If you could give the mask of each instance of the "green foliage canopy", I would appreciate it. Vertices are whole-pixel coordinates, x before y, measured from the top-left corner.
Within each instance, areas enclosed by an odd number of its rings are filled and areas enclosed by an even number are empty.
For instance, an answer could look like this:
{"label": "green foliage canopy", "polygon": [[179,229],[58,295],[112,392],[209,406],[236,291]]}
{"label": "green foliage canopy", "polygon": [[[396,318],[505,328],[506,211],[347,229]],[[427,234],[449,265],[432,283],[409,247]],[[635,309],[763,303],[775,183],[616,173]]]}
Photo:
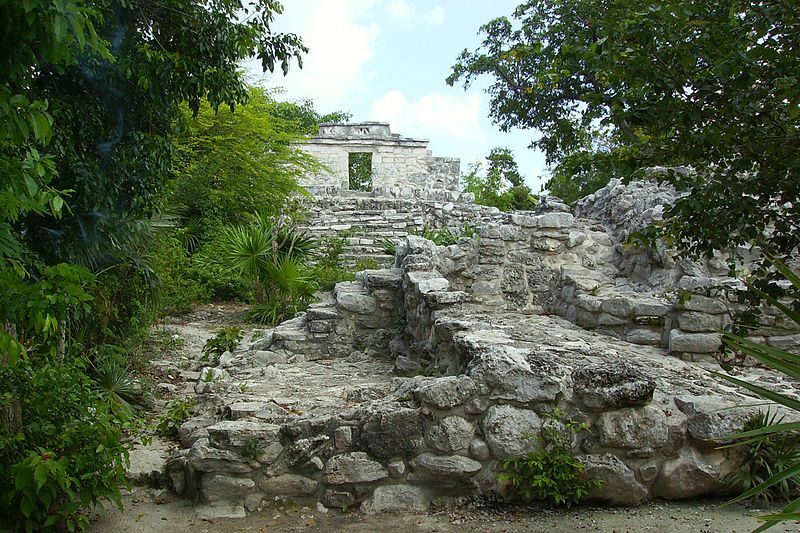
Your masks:
{"label": "green foliage canopy", "polygon": [[191,218],[200,222],[204,229],[221,224],[239,224],[243,213],[261,212],[268,216],[276,216],[283,210],[291,196],[302,191],[296,182],[302,175],[318,168],[317,161],[291,143],[303,138],[307,126],[290,115],[288,111],[294,104],[275,102],[264,89],[251,86],[248,90],[248,103],[233,110],[225,109],[215,110],[210,103],[203,102],[193,119],[188,108],[184,109],[183,127],[175,142],[177,155],[174,191],[171,202],[178,209],[185,225]]}
{"label": "green foliage canopy", "polygon": [[[693,191],[666,211],[667,231],[679,248],[695,256],[756,242],[785,258],[798,246],[800,208],[800,11],[789,1],[698,0],[676,1],[660,0],[530,0],[517,7],[511,20],[501,16],[480,28],[485,40],[475,52],[462,51],[447,82],[463,81],[467,85],[483,74],[494,78],[490,89],[492,118],[504,131],[514,127],[538,130],[542,135],[531,144],[543,150],[560,180],[578,179],[578,192],[586,192],[614,174],[629,175],[639,168],[655,165],[689,164],[699,171],[695,176],[668,174],[666,178],[680,189]],[[769,242],[762,242],[765,229],[772,231]]]}
{"label": "green foliage canopy", "polygon": [[472,192],[475,196],[475,202],[479,204],[496,207],[502,211],[521,210],[529,210],[534,208],[539,201],[527,186],[510,149],[497,147],[492,149],[486,158],[487,166],[485,174],[481,174],[481,166],[478,162],[470,166],[467,173],[462,176],[465,192]]}

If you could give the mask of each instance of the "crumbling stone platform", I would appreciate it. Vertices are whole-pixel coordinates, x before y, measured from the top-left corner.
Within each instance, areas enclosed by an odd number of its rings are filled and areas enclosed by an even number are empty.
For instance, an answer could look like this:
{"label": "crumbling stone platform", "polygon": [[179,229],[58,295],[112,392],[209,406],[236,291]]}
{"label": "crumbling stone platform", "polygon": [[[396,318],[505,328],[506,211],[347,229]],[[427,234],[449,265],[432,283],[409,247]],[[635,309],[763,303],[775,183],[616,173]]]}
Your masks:
{"label": "crumbling stone platform", "polygon": [[[540,213],[512,214],[500,223],[485,223],[475,238],[444,248],[413,235],[400,242],[393,269],[362,272],[356,282],[343,284],[309,310],[222,359],[220,368],[204,370],[194,389],[202,400],[201,414],[180,428],[184,447],[165,466],[175,490],[209,504],[255,509],[274,496],[315,498],[328,507],[358,507],[365,512],[426,508],[433,498],[507,492],[497,478],[503,460],[547,444],[545,428],[561,424],[548,416],[555,408],[590,428],[575,437],[572,451],[586,463],[586,474],[605,481],[590,497],[616,505],[633,505],[655,498],[679,499],[735,491],[727,476],[741,467],[742,449],[721,448],[756,410],[762,401],[713,375],[720,342],[715,329],[735,306],[724,294],[707,291],[726,282],[711,266],[670,263],[667,257],[643,270],[643,257],[623,248],[615,232],[596,220],[578,219],[562,204],[552,201]],[[760,368],[739,366],[738,376],[797,396],[798,384]],[[794,331],[763,333],[763,342],[783,342],[791,348],[799,336]],[[689,301],[673,293],[677,288],[699,288]]]}

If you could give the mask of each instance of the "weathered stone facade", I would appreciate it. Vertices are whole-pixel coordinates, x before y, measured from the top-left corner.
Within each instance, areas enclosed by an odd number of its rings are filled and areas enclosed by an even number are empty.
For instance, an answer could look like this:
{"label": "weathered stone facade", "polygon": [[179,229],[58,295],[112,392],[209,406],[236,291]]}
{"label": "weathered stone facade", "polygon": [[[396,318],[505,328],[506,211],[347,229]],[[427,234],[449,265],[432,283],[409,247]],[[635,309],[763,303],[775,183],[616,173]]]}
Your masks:
{"label": "weathered stone facade", "polygon": [[[363,271],[356,282],[343,283],[309,310],[221,360],[221,368],[204,370],[196,386],[204,409],[180,429],[184,447],[166,465],[174,489],[209,503],[256,508],[274,495],[315,498],[332,508],[359,505],[364,512],[425,508],[434,497],[508,492],[497,476],[504,460],[544,444],[554,408],[590,427],[573,440],[573,451],[586,465],[586,474],[605,481],[590,497],[613,504],[634,505],[655,497],[675,499],[736,491],[727,476],[741,467],[742,448],[719,449],[756,409],[761,400],[712,375],[719,349],[718,330],[736,307],[722,291],[708,289],[735,282],[715,274],[713,265],[672,264],[667,250],[656,267],[627,276],[646,252],[626,249],[609,221],[578,217],[560,202],[549,200],[539,213],[516,213],[481,222],[478,235],[444,248],[410,235],[399,244],[392,269]],[[762,369],[741,367],[739,377],[797,396],[795,384]],[[619,214],[636,207],[624,185],[617,183],[595,194],[596,205],[616,205]],[[800,340],[796,331],[772,329],[758,332],[762,341],[796,350]],[[259,443],[257,456],[243,456],[248,440]],[[603,209],[582,202],[578,215]],[[385,373],[392,366],[397,378]]]}
{"label": "weathered stone facade", "polygon": [[460,164],[458,158],[434,157],[427,148],[428,140],[403,137],[390,131],[389,124],[378,122],[364,122],[348,124],[329,123],[320,125],[319,134],[301,145],[302,149],[317,158],[328,170],[315,175],[307,176],[300,183],[315,194],[336,192],[349,189],[349,154],[371,154],[371,191],[382,191],[383,196],[409,197],[413,191],[458,191]]}

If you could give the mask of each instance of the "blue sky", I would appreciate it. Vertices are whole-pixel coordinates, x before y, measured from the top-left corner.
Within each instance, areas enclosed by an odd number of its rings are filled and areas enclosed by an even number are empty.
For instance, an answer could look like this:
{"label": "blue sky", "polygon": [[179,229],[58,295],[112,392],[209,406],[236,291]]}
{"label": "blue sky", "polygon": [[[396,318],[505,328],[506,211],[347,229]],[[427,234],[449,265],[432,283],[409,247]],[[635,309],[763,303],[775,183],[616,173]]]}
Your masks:
{"label": "blue sky", "polygon": [[[427,138],[435,155],[460,157],[463,172],[469,163],[481,159],[495,146],[505,146],[512,149],[529,185],[538,192],[545,169],[544,156],[526,147],[537,135],[532,131],[501,132],[489,119],[488,96],[482,90],[489,85],[490,79],[474,84],[466,93],[461,86],[449,87],[444,81],[461,50],[465,48],[474,49],[481,40],[477,34],[479,26],[497,16],[509,16],[519,1],[513,0],[283,0],[285,11],[276,21],[275,30],[299,34],[309,48],[302,71],[293,65],[288,75],[256,76],[259,83],[272,87],[284,87],[284,99],[313,98],[318,111],[346,110],[352,112],[354,121],[377,120],[390,122],[393,132],[408,136]],[[248,63],[247,70],[260,75],[259,69]]]}

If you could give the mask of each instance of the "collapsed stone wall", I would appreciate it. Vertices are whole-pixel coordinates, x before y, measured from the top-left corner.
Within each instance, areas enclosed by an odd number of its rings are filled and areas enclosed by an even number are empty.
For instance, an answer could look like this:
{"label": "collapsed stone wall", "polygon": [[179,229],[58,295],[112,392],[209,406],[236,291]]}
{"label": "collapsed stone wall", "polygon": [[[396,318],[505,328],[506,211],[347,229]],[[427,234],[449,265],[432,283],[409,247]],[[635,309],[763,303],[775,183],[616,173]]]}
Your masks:
{"label": "collapsed stone wall", "polygon": [[427,149],[428,140],[403,137],[390,131],[389,124],[378,122],[364,122],[348,124],[321,124],[317,136],[300,144],[302,149],[315,157],[325,167],[321,172],[303,177],[301,184],[310,188],[324,187],[344,191],[349,189],[349,157],[350,153],[371,154],[371,190],[397,188],[417,190],[434,190],[457,191],[459,187],[460,160],[456,158],[433,156],[431,151]]}
{"label": "collapsed stone wall", "polygon": [[[605,481],[590,498],[629,506],[656,497],[675,499],[734,491],[727,476],[741,468],[742,448],[720,449],[756,410],[760,400],[709,373],[708,363],[719,348],[718,328],[726,323],[733,304],[722,295],[709,292],[708,273],[677,271],[677,288],[694,293],[691,299],[680,298],[665,287],[648,284],[652,276],[635,281],[625,277],[623,247],[617,235],[602,222],[575,217],[557,206],[549,213],[504,215],[499,222],[482,224],[477,238],[465,238],[447,248],[410,235],[399,245],[393,269],[363,272],[356,282],[337,285],[334,294],[242,350],[221,358],[222,368],[205,370],[195,388],[209,407],[180,429],[184,447],[166,467],[175,491],[193,494],[203,502],[256,508],[273,496],[316,498],[325,505],[339,507],[359,506],[364,512],[427,508],[433,497],[501,493],[508,489],[496,478],[504,460],[548,444],[548,430],[564,428],[554,409],[590,428],[573,439],[572,451],[586,464],[585,475]],[[255,393],[234,392],[237,380],[256,389],[260,376],[310,361],[337,361],[352,358],[360,365],[392,364],[398,377],[350,391],[344,403],[294,413],[268,390]],[[795,384],[759,368],[742,368],[740,376],[796,396]],[[800,336],[790,331],[766,335],[763,340],[779,347],[796,345]],[[256,439],[260,453],[252,458],[243,455],[248,439]],[[727,280],[714,278],[717,287]]]}
{"label": "collapsed stone wall", "polygon": [[308,222],[302,226],[313,238],[320,239],[345,235],[346,250],[342,259],[351,264],[360,259],[370,258],[378,260],[383,266],[389,266],[394,257],[386,256],[381,242],[386,238],[397,242],[408,235],[420,232],[425,228],[436,229],[445,228],[455,233],[461,233],[467,225],[474,226],[501,216],[498,209],[473,204],[471,194],[452,192],[428,195],[415,191],[412,198],[393,197],[392,192],[412,191],[410,188],[352,195],[328,194],[318,196],[306,203],[309,213]]}

